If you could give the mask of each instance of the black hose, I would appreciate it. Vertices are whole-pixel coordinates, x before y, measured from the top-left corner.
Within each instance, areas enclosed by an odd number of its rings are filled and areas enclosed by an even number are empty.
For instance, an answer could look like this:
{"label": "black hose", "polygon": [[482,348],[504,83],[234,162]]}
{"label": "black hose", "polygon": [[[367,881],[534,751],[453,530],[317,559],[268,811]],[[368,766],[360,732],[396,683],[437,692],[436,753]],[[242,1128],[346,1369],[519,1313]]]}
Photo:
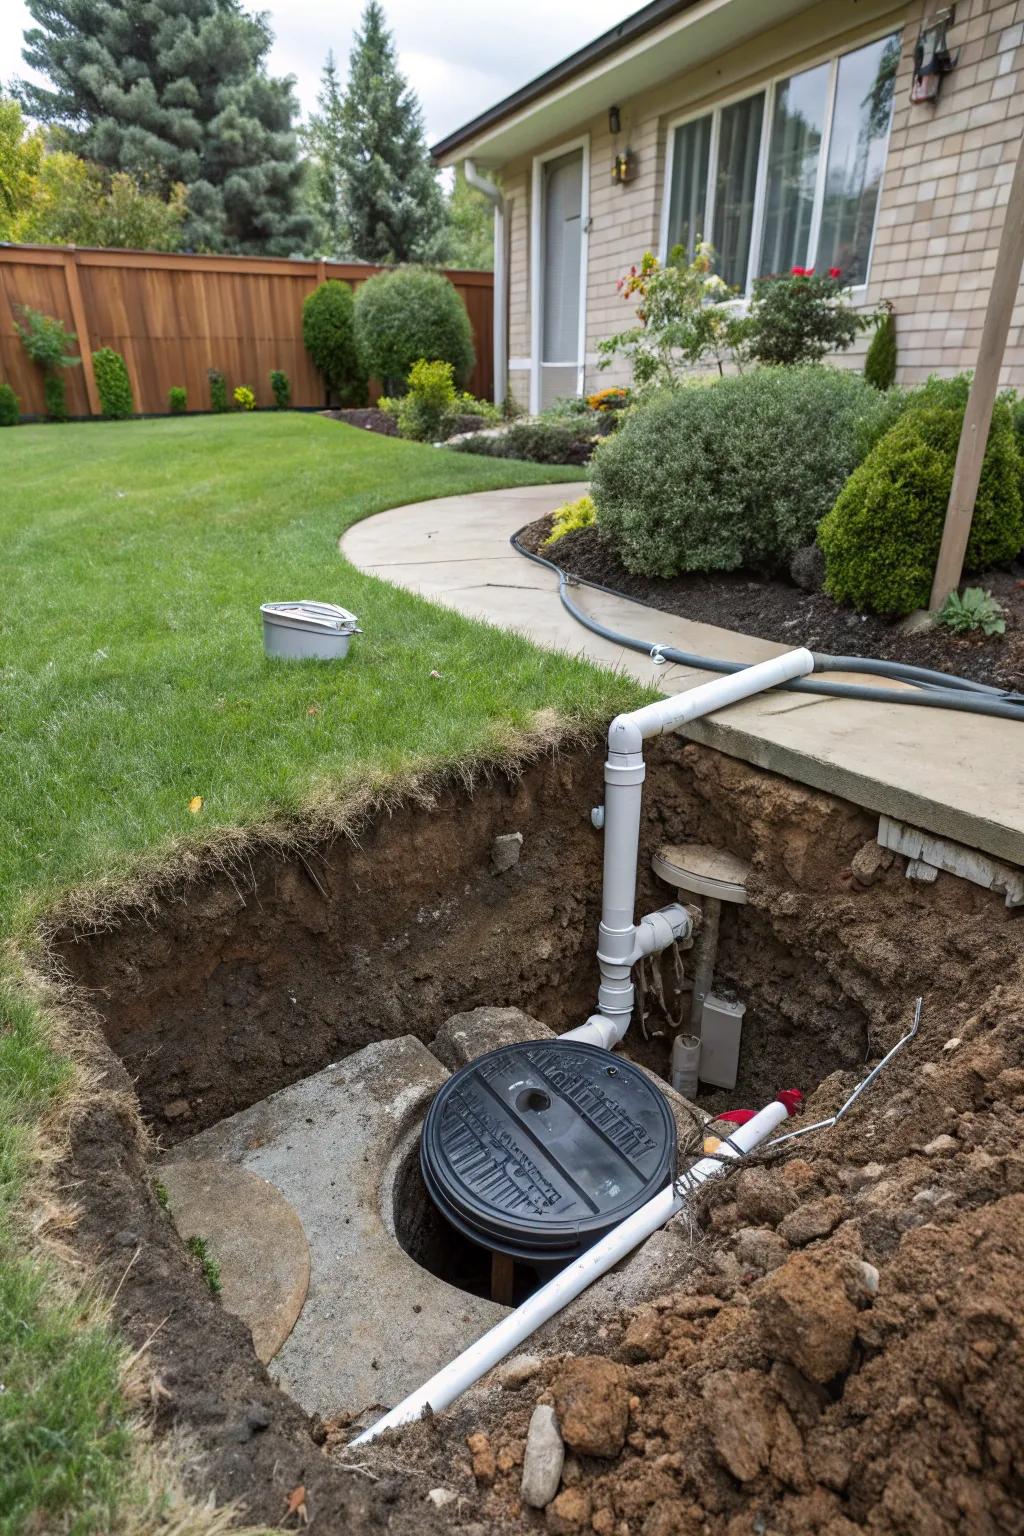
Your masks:
{"label": "black hose", "polygon": [[[781,685],[785,690],[812,693],[820,696],[853,698],[867,701],[949,709],[1024,722],[1024,696],[953,675],[872,658],[845,657],[814,653],[814,672],[849,671],[887,677],[911,685],[906,691],[805,677]],[[679,665],[728,675],[744,670],[748,664],[712,658],[628,636],[609,628],[581,610],[568,595],[570,580],[620,598],[626,596],[596,582],[570,576],[553,561],[522,546],[522,528],[509,539],[516,552],[556,573],[560,600],[572,617],[591,632],[626,648]]]}

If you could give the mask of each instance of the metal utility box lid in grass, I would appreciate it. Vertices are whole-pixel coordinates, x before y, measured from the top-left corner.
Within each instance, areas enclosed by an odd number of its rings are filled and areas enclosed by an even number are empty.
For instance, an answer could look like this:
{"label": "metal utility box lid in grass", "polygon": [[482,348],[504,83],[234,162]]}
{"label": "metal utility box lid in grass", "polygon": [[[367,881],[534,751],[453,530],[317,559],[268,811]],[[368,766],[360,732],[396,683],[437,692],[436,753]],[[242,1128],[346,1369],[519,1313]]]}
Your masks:
{"label": "metal utility box lid in grass", "polygon": [[356,615],[337,605],[310,600],[261,604],[265,654],[277,659],[310,659],[331,660],[345,658],[352,634],[361,632]]}
{"label": "metal utility box lid in grass", "polygon": [[675,1172],[676,1125],[664,1097],[640,1070],[627,1061],[589,1043],[554,1040],[511,1045],[480,1056],[452,1076],[432,1101],[421,1137],[420,1160],[425,1184],[438,1209],[459,1232],[484,1248],[537,1264],[569,1262],[665,1187]]}

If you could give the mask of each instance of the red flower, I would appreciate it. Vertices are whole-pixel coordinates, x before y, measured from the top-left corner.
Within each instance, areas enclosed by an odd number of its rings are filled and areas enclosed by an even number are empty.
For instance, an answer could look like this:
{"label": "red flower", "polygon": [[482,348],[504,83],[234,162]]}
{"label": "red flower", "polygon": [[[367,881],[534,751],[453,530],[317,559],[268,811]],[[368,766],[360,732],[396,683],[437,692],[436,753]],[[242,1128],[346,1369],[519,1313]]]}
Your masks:
{"label": "red flower", "polygon": [[793,266],[791,269],[791,276],[802,277],[807,275],[805,268],[798,266]]}
{"label": "red flower", "polygon": [[828,272],[829,278],[838,279],[841,275],[841,269],[838,267],[831,267]]}

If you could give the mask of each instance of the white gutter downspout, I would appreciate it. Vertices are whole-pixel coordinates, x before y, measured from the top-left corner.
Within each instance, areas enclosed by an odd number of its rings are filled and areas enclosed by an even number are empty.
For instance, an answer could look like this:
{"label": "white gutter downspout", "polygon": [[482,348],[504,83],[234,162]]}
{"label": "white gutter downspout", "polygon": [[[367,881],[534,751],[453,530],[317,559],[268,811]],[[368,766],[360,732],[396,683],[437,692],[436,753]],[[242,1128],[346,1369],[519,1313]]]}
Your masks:
{"label": "white gutter downspout", "polygon": [[434,1413],[444,1410],[505,1356],[682,1209],[688,1195],[705,1182],[723,1175],[730,1160],[752,1151],[772,1133],[792,1112],[778,1099],[733,1131],[713,1156],[703,1158],[587,1250],[447,1366],[350,1443],[352,1447],[362,1446],[387,1430],[418,1420],[428,1408]]}
{"label": "white gutter downspout", "polygon": [[507,287],[508,279],[505,244],[505,204],[500,190],[494,182],[479,173],[472,158],[466,158],[462,165],[467,184],[482,193],[492,204],[494,211],[493,331],[494,404],[501,407],[506,400],[508,367],[507,324]]}
{"label": "white gutter downspout", "polygon": [[617,717],[609,727],[605,777],[603,894],[598,951],[601,978],[597,1011],[582,1025],[559,1038],[581,1040],[610,1049],[622,1040],[628,1028],[635,1000],[631,969],[641,957],[663,950],[675,939],[688,937],[693,926],[686,908],[672,904],[634,924],[634,914],[644,770],[643,740],[669,731],[723,707],[814,671],[812,654],[802,647]]}

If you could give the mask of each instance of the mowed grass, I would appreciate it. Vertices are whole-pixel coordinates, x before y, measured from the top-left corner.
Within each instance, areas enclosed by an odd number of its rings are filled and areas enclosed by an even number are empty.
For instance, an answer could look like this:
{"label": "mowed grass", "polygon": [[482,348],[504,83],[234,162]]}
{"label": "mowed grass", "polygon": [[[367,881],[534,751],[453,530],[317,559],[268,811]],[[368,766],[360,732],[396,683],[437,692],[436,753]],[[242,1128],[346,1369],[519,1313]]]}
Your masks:
{"label": "mowed grass", "polygon": [[[503,755],[542,709],[586,725],[641,696],[629,682],[447,612],[356,572],[338,553],[337,538],[352,521],[389,506],[458,492],[575,478],[580,474],[441,452],[348,429],[315,416],[264,415],[20,429],[0,433],[0,522],[5,571],[0,616],[0,1241],[0,1536],[31,1531],[110,1532],[153,1528],[141,1511],[163,1496],[143,1474],[121,1385],[126,1353],[104,1324],[95,1301],[29,1252],[23,1192],[47,1138],[46,1123],[75,1091],[75,1073],[59,1049],[56,1024],[29,989],[27,965],[40,918],[73,892],[90,899],[135,890],[186,852],[248,830],[288,828],[296,817],[343,807],[354,792],[407,782],[411,774]],[[269,663],[262,654],[259,602],[296,596],[336,601],[358,612],[366,632],[343,665]]]}
{"label": "mowed grass", "polygon": [[[0,707],[4,772],[0,788],[0,923],[11,927],[81,882],[113,882],[183,840],[200,843],[213,829],[293,815],[323,797],[425,765],[482,753],[545,706],[579,719],[607,715],[630,694],[626,683],[574,660],[542,653],[516,637],[467,621],[357,572],[338,554],[337,538],[355,519],[398,503],[487,488],[577,477],[579,473],[458,455],[357,431],[314,416],[285,414],[22,429],[0,435],[5,590],[0,608]],[[344,665],[270,663],[262,655],[260,601],[307,596],[341,603],[358,614],[365,630]],[[204,801],[198,817],[188,811],[195,795]]]}

